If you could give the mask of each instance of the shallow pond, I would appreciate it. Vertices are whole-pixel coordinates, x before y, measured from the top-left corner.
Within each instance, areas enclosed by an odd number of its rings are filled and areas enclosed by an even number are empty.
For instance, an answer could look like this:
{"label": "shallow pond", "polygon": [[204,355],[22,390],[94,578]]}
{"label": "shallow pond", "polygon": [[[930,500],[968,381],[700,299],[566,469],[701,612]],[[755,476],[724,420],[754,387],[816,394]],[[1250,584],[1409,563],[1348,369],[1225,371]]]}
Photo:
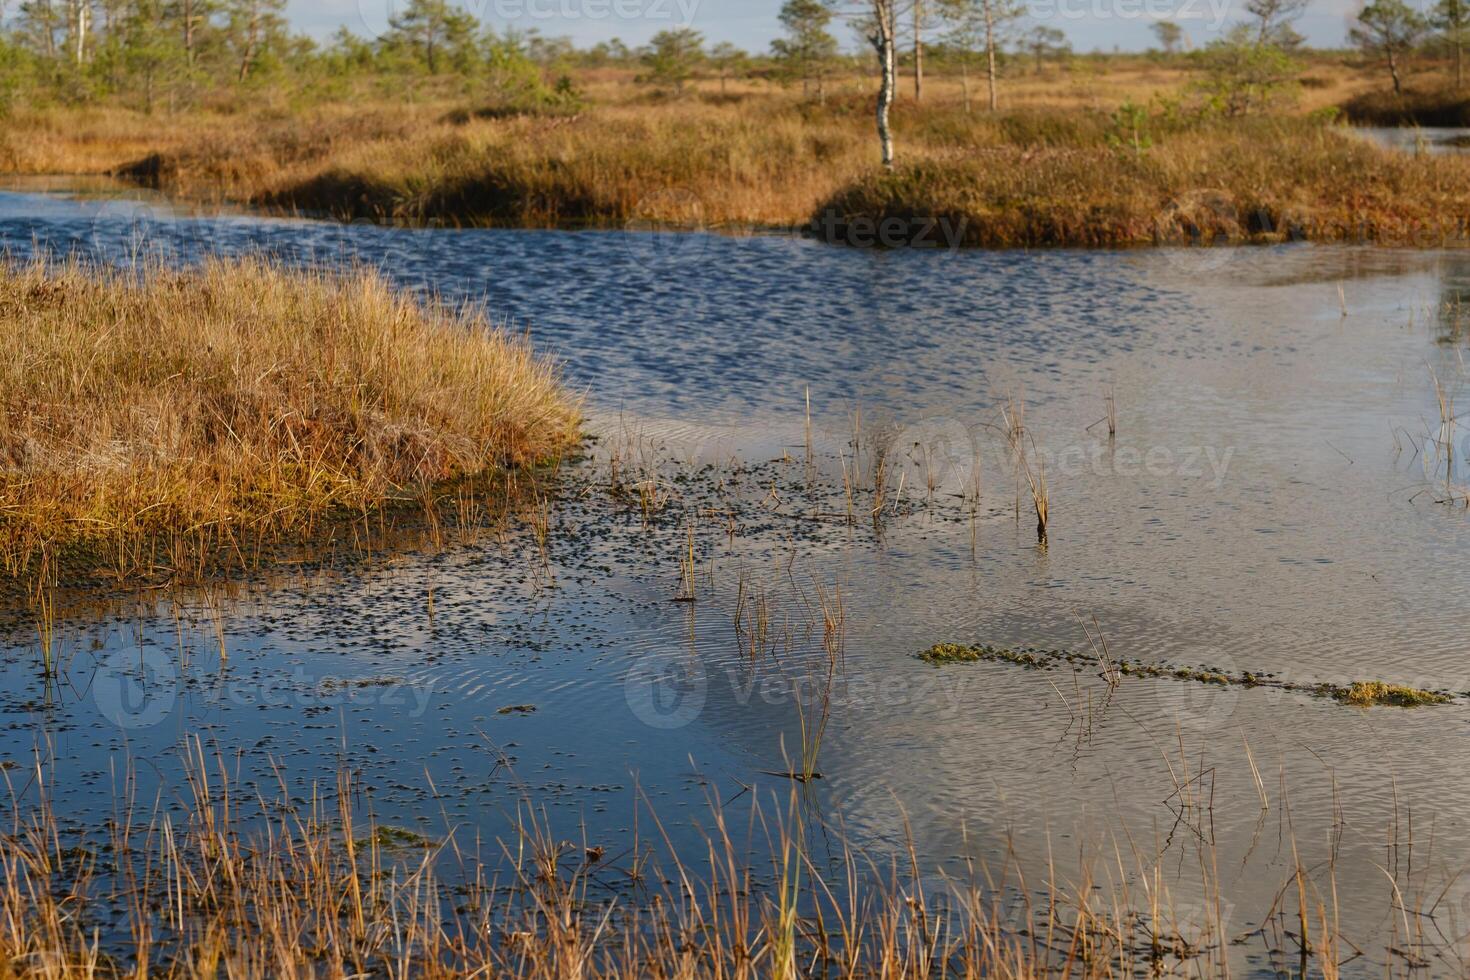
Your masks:
{"label": "shallow pond", "polygon": [[[344,763],[358,771],[382,820],[400,826],[497,838],[525,796],[546,807],[560,834],[625,853],[642,806],[657,812],[675,841],[697,848],[712,802],[786,796],[816,710],[829,713],[806,803],[858,844],[883,855],[913,839],[926,865],[958,873],[969,857],[1077,882],[1099,856],[1114,876],[1162,883],[1180,909],[1200,908],[1215,888],[1238,968],[1268,972],[1291,946],[1266,920],[1294,868],[1293,841],[1325,892],[1331,865],[1346,933],[1366,952],[1349,970],[1380,975],[1420,957],[1451,969],[1442,941],[1466,933],[1470,884],[1457,878],[1470,840],[1469,703],[1411,710],[1351,708],[1297,693],[1130,677],[1112,691],[1095,670],[1037,671],[999,662],[929,667],[915,655],[942,641],[1091,650],[1090,630],[1119,658],[1318,682],[1376,679],[1469,693],[1470,522],[1453,498],[1470,445],[1442,426],[1434,379],[1452,396],[1464,388],[1459,291],[1470,286],[1470,255],[1311,246],[1118,252],[889,252],[841,250],[781,237],[418,230],[192,215],[154,202],[0,193],[0,242],[13,253],[76,251],[117,262],[263,249],[292,262],[365,262],[421,292],[485,303],[563,359],[569,380],[588,392],[594,457],[571,471],[543,553],[528,531],[400,556],[346,573],[280,574],[207,599],[166,599],[60,625],[64,682],[43,692],[32,624],[18,620],[4,656],[0,752],[19,791],[35,753],[57,758],[56,800],[76,827],[102,819],[130,767],[141,799],[183,799],[176,753],[196,733],[250,779],[284,778],[303,801]],[[1038,546],[1027,483],[1009,443],[1018,414],[1034,471],[1044,468],[1052,506],[1048,544]],[[630,481],[656,481],[663,511],[600,504],[613,460]],[[829,641],[821,621],[840,591],[843,621],[835,682],[813,693]],[[1435,907],[1434,928],[1396,908],[1393,885]],[[694,603],[677,603],[690,531],[695,542]],[[885,459],[884,497],[872,493],[877,459]],[[1098,423],[1116,398],[1117,436]],[[1216,867],[1201,886],[1201,854]]]}
{"label": "shallow pond", "polygon": [[1444,154],[1461,154],[1470,149],[1470,128],[1460,127],[1382,127],[1364,126],[1354,127],[1353,131],[1372,141],[1388,148],[1415,153]]}

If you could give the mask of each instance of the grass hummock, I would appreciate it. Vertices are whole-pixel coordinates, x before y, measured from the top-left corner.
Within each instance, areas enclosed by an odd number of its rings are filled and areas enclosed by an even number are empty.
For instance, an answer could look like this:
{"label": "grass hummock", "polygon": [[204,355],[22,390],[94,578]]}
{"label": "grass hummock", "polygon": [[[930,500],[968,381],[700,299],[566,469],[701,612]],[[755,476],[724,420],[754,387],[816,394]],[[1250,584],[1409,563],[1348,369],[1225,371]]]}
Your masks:
{"label": "grass hummock", "polygon": [[1179,125],[1160,123],[1152,145],[1137,152],[1108,144],[1103,134],[1076,121],[1064,138],[1000,143],[904,163],[890,172],[871,170],[819,205],[816,220],[827,222],[826,238],[845,243],[860,229],[889,226],[902,243],[930,226],[918,217],[938,220],[954,244],[985,247],[1044,246],[1102,247],[1215,245],[1307,241],[1430,247],[1464,243],[1470,230],[1463,204],[1470,195],[1470,162],[1452,156],[1414,155],[1382,149],[1340,127],[1305,119],[1265,118]]}
{"label": "grass hummock", "polygon": [[1414,707],[1449,703],[1454,699],[1445,694],[1377,681],[1357,682],[1335,692],[1333,696],[1344,704],[1366,707],[1381,705],[1404,707]]}
{"label": "grass hummock", "polygon": [[300,272],[259,260],[215,261],[185,272],[156,267],[122,270],[71,263],[0,266],[0,329],[12,353],[0,363],[0,577],[54,579],[79,565],[125,577],[170,576],[204,549],[241,550],[286,535],[305,534],[331,513],[362,513],[393,502],[420,500],[437,484],[555,459],[579,439],[579,402],[561,387],[556,367],[478,310],[420,304],[394,291],[373,271]]}
{"label": "grass hummock", "polygon": [[[1122,659],[1113,664],[1110,677],[1160,678],[1223,686],[1262,687],[1303,693],[1358,707],[1388,706],[1413,707],[1449,704],[1457,700],[1451,694],[1376,681],[1361,681],[1344,684],[1295,682],[1282,679],[1271,673],[1246,671],[1237,673],[1210,667],[1195,668]],[[1100,665],[1096,655],[1059,649],[1022,648],[1016,649],[998,646],[940,643],[919,654],[917,658],[935,667],[954,664],[998,662],[1034,669],[1048,669],[1069,666],[1075,669]]]}
{"label": "grass hummock", "polygon": [[1358,93],[1343,104],[1342,111],[1346,118],[1357,124],[1391,127],[1458,127],[1470,124],[1470,98],[1464,91],[1451,86],[1432,86],[1424,88],[1408,89],[1398,94],[1391,90],[1377,89]]}
{"label": "grass hummock", "polygon": [[1121,69],[1094,81],[1111,92],[1092,98],[1057,76],[1027,78],[999,112],[968,112],[953,79],[922,103],[904,103],[895,115],[899,166],[888,172],[877,164],[867,77],[853,76],[824,104],[760,86],[725,99],[708,93],[653,100],[630,79],[605,84],[575,113],[483,114],[456,98],[381,101],[370,99],[284,109],[219,112],[200,107],[167,118],[115,108],[29,108],[13,112],[0,136],[0,171],[18,174],[113,174],[193,202],[231,202],[275,211],[418,225],[798,231],[829,243],[874,247],[1192,246],[1312,240],[1435,248],[1470,241],[1470,159],[1454,154],[1410,154],[1375,145],[1337,120],[1394,119],[1465,108],[1375,94],[1375,79],[1334,72],[1340,84],[1313,91],[1303,106],[1236,117],[1201,106],[1190,70],[1136,73]]}

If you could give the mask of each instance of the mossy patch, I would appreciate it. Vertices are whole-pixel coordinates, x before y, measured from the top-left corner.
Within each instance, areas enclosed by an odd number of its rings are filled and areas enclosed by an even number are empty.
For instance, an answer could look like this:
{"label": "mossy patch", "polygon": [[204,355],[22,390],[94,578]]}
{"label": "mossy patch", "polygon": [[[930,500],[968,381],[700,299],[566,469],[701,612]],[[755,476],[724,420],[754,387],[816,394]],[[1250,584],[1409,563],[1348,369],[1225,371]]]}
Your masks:
{"label": "mossy patch", "polygon": [[381,850],[394,850],[431,849],[439,845],[436,841],[411,829],[387,825],[380,825],[375,827],[370,837],[356,842],[359,849],[367,849],[375,845]]}
{"label": "mossy patch", "polygon": [[955,663],[970,663],[985,660],[998,660],[1029,667],[1040,667],[1048,665],[1046,660],[1033,653],[986,646],[966,646],[958,644],[940,644],[919,655],[920,659],[934,666]]}
{"label": "mossy patch", "polygon": [[1344,704],[1366,707],[1385,705],[1401,707],[1414,707],[1445,704],[1454,701],[1450,695],[1377,681],[1357,682],[1334,692],[1334,698]]}
{"label": "mossy patch", "polygon": [[1365,707],[1383,706],[1414,707],[1449,704],[1456,700],[1452,694],[1375,681],[1359,681],[1341,685],[1328,683],[1307,684],[1284,680],[1270,673],[1248,671],[1236,673],[1213,667],[1190,667],[1122,659],[1103,666],[1095,655],[1062,649],[1022,648],[941,643],[917,655],[920,660],[933,666],[982,662],[1001,662],[1033,669],[1056,669],[1070,666],[1077,672],[1089,667],[1120,677],[1167,679],[1220,686],[1267,687],[1331,699],[1341,704]]}

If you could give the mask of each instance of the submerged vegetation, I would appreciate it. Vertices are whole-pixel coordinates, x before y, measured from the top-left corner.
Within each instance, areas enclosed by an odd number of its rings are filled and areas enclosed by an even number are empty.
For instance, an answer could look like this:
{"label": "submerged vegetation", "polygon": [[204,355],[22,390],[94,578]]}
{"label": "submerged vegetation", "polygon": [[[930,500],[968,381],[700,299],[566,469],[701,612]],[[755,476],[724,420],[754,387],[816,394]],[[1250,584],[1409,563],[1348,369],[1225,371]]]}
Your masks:
{"label": "submerged vegetation", "polygon": [[1237,672],[1208,667],[1196,668],[1113,658],[1097,653],[1083,653],[1059,649],[1015,648],[987,645],[969,645],[941,643],[919,654],[917,658],[933,666],[985,662],[997,662],[1035,669],[1070,667],[1074,669],[1097,668],[1110,680],[1122,677],[1170,679],[1205,684],[1284,690],[1332,699],[1343,704],[1361,707],[1383,706],[1412,707],[1449,704],[1457,700],[1451,694],[1376,681],[1360,681],[1347,684],[1305,683],[1283,680],[1273,673]]}
{"label": "submerged vegetation", "polygon": [[112,269],[40,263],[0,267],[0,326],[15,352],[0,367],[0,565],[7,577],[49,581],[73,567],[148,578],[178,572],[181,557],[206,550],[247,551],[284,534],[306,533],[331,513],[364,513],[394,501],[419,502],[439,483],[554,460],[579,439],[579,403],[560,386],[555,367],[479,310],[422,305],[397,293],[374,272],[293,272],[259,260],[211,261],[198,270]]}

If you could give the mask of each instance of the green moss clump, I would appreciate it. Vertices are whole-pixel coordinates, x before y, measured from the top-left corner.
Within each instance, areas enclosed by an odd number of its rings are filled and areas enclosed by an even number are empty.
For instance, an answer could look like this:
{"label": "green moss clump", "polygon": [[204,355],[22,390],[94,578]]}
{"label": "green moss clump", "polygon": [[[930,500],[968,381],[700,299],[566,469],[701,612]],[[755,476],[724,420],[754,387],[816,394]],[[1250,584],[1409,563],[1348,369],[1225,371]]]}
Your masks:
{"label": "green moss clump", "polygon": [[941,643],[918,655],[919,659],[931,665],[936,666],[952,663],[971,663],[984,659],[981,655],[978,648],[949,643]]}
{"label": "green moss clump", "polygon": [[1338,688],[1332,696],[1341,703],[1364,707],[1379,706],[1416,707],[1449,703],[1454,699],[1445,694],[1377,681],[1356,682],[1345,688]]}
{"label": "green moss clump", "polygon": [[367,849],[375,844],[380,850],[431,849],[438,845],[434,840],[411,829],[385,825],[378,825],[370,837],[357,842],[358,848]]}
{"label": "green moss clump", "polygon": [[[1411,707],[1449,704],[1456,700],[1453,695],[1376,681],[1358,682],[1343,686],[1327,683],[1299,683],[1281,679],[1270,673],[1245,672],[1238,674],[1225,673],[1216,668],[1195,668],[1117,659],[1112,665],[1118,677],[1157,678],[1219,686],[1266,687],[1332,699],[1341,704],[1366,707],[1378,706]],[[981,645],[941,643],[918,655],[919,659],[933,666],[989,661],[1009,663],[1035,669],[1057,668],[1070,665],[1079,671],[1088,666],[1109,668],[1094,656],[1072,651],[1030,647],[1018,649]]]}
{"label": "green moss clump", "polygon": [[973,663],[981,661],[1000,661],[1028,667],[1044,667],[1048,661],[1044,658],[1032,652],[985,646],[968,646],[950,643],[939,644],[920,654],[919,659],[933,666],[960,663]]}

